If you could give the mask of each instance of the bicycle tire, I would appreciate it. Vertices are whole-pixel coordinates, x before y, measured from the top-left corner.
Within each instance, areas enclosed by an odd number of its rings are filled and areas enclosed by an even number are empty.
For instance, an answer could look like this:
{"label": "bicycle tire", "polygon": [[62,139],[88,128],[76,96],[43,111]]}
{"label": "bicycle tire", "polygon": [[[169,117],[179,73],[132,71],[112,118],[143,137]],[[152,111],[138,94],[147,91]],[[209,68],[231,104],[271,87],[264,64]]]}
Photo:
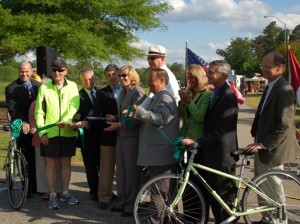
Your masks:
{"label": "bicycle tire", "polygon": [[[271,170],[263,173],[254,178],[252,181],[259,189],[275,201],[280,202],[281,206],[274,210],[262,213],[257,213],[249,215],[244,216],[245,223],[250,223],[262,220],[264,220],[268,223],[279,223],[278,220],[284,220],[288,222],[285,222],[291,224],[296,223],[300,223],[300,179],[295,175],[291,173],[285,171],[279,170]],[[272,206],[270,202],[269,204],[266,199],[259,197],[251,188],[247,187],[244,192],[242,199],[242,208],[245,213],[249,209],[253,209],[258,207],[260,205],[268,205]],[[275,180],[280,182],[282,187],[282,194],[276,194],[275,189],[273,182]]]}
{"label": "bicycle tire", "polygon": [[[135,223],[139,224],[148,223],[149,219],[155,220],[159,222],[156,223],[182,223],[186,224],[191,223],[204,223],[207,217],[205,217],[206,211],[206,204],[202,192],[189,180],[185,188],[182,196],[175,208],[171,212],[169,205],[174,199],[177,193],[181,183],[181,178],[174,175],[171,174],[167,175],[162,175],[155,177],[144,184],[137,195],[136,200],[134,206],[134,217]],[[164,194],[165,192],[158,190],[158,185],[159,187],[163,181],[165,184],[165,181],[169,182],[169,186],[167,190],[167,194]],[[159,205],[161,209],[158,208]]]}
{"label": "bicycle tire", "polygon": [[27,196],[28,186],[27,164],[24,155],[18,151],[17,152],[15,149],[13,158],[11,158],[9,162],[8,173],[8,190],[9,200],[11,205],[13,209],[17,210],[21,208],[25,201]]}

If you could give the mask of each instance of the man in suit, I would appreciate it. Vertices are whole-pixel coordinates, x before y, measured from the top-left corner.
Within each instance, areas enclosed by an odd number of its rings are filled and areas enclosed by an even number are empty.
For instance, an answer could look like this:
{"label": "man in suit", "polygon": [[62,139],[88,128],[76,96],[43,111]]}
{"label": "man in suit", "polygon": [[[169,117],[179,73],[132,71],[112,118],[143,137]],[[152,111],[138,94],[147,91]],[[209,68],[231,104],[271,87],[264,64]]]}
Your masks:
{"label": "man in suit", "polygon": [[[99,139],[99,135],[97,125],[95,125],[88,129],[84,129],[84,149],[82,146],[81,140],[79,136],[77,142],[81,150],[83,161],[85,166],[87,179],[90,190],[90,195],[92,200],[98,201],[98,176],[100,155],[99,148],[100,144]],[[94,86],[94,72],[89,69],[85,69],[81,72],[80,77],[83,88],[79,91],[80,99],[80,106],[78,111],[74,117],[74,121],[82,121],[87,117],[92,115],[95,102],[96,96],[97,87]]]}
{"label": "man in suit", "polygon": [[[209,167],[234,175],[235,173],[237,158],[230,157],[230,152],[238,149],[237,136],[238,103],[235,95],[230,88],[226,81],[226,79],[231,71],[231,67],[227,62],[220,60],[210,62],[207,74],[208,82],[214,86],[214,94],[211,103],[207,110],[204,120],[204,134],[202,138],[198,139],[198,143],[201,148],[198,153],[200,153],[203,160],[203,164]],[[221,197],[229,206],[232,205],[233,199],[235,198],[237,190],[235,184],[235,182],[226,178],[209,174],[208,175],[204,174],[204,177],[207,182]],[[215,218],[215,223],[220,223],[228,218],[229,216],[222,208],[218,202],[208,193],[204,193],[207,203],[210,203],[213,214]],[[184,139],[183,144],[187,145],[193,143],[194,141],[190,139]]]}
{"label": "man in suit", "polygon": [[32,66],[30,62],[25,61],[20,63],[19,68],[19,78],[10,84],[5,88],[6,104],[7,108],[12,120],[19,119],[23,121],[21,134],[17,142],[18,147],[22,148],[22,151],[26,159],[28,164],[29,180],[29,186],[28,193],[27,197],[32,197],[32,193],[36,192],[35,157],[35,150],[31,143],[32,139],[32,134],[29,133],[30,129],[28,118],[28,114],[30,105],[36,98],[40,84],[40,83],[35,80],[31,78],[33,72],[32,70]]}
{"label": "man in suit", "polygon": [[[263,59],[262,66],[262,71],[263,77],[267,79],[268,83],[258,107],[251,129],[251,134],[254,139],[254,143],[247,146],[244,150],[256,153],[254,159],[254,170],[255,176],[267,170],[274,169],[279,169],[283,170],[283,164],[288,162],[295,157],[296,154],[299,154],[299,145],[296,138],[294,126],[295,104],[296,100],[294,91],[290,85],[282,76],[285,69],[285,60],[283,56],[275,52],[271,52]],[[274,180],[273,190],[277,190],[279,195],[284,195],[281,189],[281,185],[278,181]],[[256,223],[269,223],[268,217],[263,217],[263,219]]]}
{"label": "man in suit", "polygon": [[[168,86],[169,78],[168,73],[163,69],[151,69],[148,83],[150,90],[154,95],[147,109],[140,106],[133,105],[133,109],[135,118],[141,120],[142,122],[139,133],[139,151],[137,165],[143,166],[147,166],[149,171],[149,179],[161,174],[172,173],[176,173],[177,167],[177,160],[173,158],[174,151],[173,146],[158,130],[158,129],[166,135],[173,143],[179,134],[179,119],[177,105],[175,100],[171,94],[166,89],[167,84]],[[157,222],[162,223],[164,214],[163,211],[161,215],[155,215],[150,218],[152,224]],[[164,181],[160,187],[160,193],[164,192],[167,196],[169,185],[168,181]],[[155,193],[152,197],[152,201],[156,207],[160,210],[162,209],[162,205],[159,199],[155,198]]]}

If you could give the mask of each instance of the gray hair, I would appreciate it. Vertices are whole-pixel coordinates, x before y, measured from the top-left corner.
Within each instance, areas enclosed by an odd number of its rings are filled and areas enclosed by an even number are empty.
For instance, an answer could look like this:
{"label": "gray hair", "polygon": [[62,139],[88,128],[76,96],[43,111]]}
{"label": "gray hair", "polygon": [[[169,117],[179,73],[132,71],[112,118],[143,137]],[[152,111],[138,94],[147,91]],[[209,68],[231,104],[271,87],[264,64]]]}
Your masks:
{"label": "gray hair", "polygon": [[167,86],[169,82],[169,77],[167,71],[163,69],[159,68],[157,69],[151,69],[150,72],[155,71],[153,72],[157,72],[156,73],[159,78],[164,78],[165,82],[166,87]]}
{"label": "gray hair", "polygon": [[221,73],[225,73],[228,76],[231,72],[231,68],[230,64],[229,64],[224,60],[215,60],[211,62],[210,61],[209,66],[216,66],[217,68],[217,72]]}

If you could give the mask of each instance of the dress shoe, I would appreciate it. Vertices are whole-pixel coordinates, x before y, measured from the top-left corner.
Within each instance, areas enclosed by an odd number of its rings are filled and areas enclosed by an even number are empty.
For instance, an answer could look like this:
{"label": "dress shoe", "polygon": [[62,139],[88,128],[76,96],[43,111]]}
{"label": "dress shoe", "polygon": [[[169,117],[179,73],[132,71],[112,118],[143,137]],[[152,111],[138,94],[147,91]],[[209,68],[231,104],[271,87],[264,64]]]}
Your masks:
{"label": "dress shoe", "polygon": [[117,198],[117,195],[113,193],[112,194],[111,199],[114,200],[118,199]]}
{"label": "dress shoe", "polygon": [[100,202],[99,204],[99,208],[102,210],[106,210],[108,207],[108,203]]}
{"label": "dress shoe", "polygon": [[98,196],[98,195],[91,194],[90,197],[92,200],[98,202],[99,201]]}
{"label": "dress shoe", "polygon": [[253,224],[266,224],[268,223],[262,220],[258,221],[255,221],[251,223]]}
{"label": "dress shoe", "polygon": [[131,217],[133,214],[130,212],[122,212],[121,216],[124,217]]}
{"label": "dress shoe", "polygon": [[123,209],[114,207],[109,210],[112,212],[122,212],[125,210]]}

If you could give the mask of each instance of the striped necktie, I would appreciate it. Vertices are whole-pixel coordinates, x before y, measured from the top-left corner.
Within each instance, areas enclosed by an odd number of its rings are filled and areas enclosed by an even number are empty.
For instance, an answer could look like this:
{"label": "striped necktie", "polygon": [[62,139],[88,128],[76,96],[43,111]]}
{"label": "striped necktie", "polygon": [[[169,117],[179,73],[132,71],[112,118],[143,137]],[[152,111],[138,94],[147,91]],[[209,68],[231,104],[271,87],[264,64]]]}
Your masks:
{"label": "striped necktie", "polygon": [[261,112],[265,99],[269,86],[266,86],[266,87],[264,91],[259,104],[257,110],[255,114],[255,117],[252,125],[251,132],[252,137],[256,137],[258,127],[259,117],[260,119]]}

